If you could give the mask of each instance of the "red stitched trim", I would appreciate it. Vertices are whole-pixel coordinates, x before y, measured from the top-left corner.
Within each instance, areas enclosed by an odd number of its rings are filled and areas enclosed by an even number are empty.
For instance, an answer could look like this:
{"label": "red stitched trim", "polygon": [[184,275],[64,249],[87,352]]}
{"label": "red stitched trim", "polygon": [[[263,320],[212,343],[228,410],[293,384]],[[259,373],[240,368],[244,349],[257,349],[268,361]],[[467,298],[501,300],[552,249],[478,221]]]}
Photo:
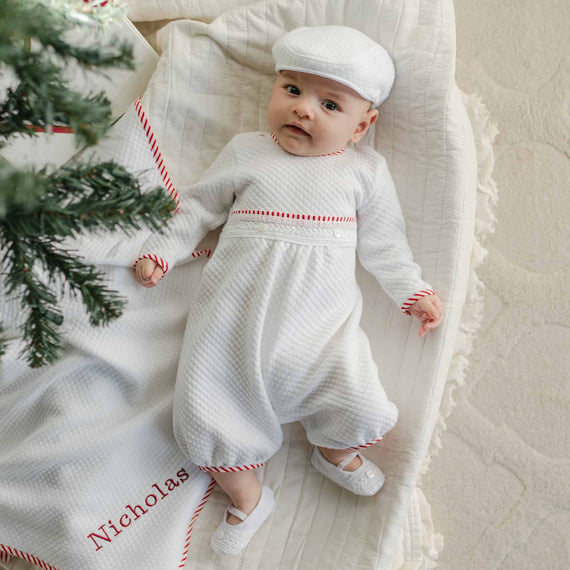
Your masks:
{"label": "red stitched trim", "polygon": [[6,552],[2,550],[1,552],[0,550],[0,562],[10,563],[12,557]]}
{"label": "red stitched trim", "polygon": [[197,518],[201,511],[202,511],[207,500],[211,494],[216,483],[215,479],[212,479],[201,501],[195,511],[190,521],[188,529],[186,534],[183,553],[178,569],[183,569],[185,565],[186,561],[188,557],[189,545],[192,531]]}
{"label": "red stitched trim", "polygon": [[6,554],[10,556],[16,556],[23,559],[28,561],[46,570],[58,570],[57,568],[32,555],[17,549],[1,544],[0,545],[0,549]]}
{"label": "red stitched trim", "polygon": [[243,471],[252,470],[262,467],[264,463],[258,464],[252,464],[239,466],[229,467],[212,467],[198,466],[199,469],[206,472],[225,472],[223,473],[232,472],[239,472]]}
{"label": "red stitched trim", "polygon": [[140,257],[134,262],[133,267],[135,267],[140,260],[145,259],[150,259],[158,263],[163,271],[163,277],[167,272],[169,267],[167,262],[162,258],[154,254],[145,254]]}
{"label": "red stitched trim", "polygon": [[[108,2],[109,1],[104,1],[102,2],[95,6],[100,7],[98,6],[103,7],[108,3]],[[90,0],[84,0],[84,2],[88,2]]]}
{"label": "red stitched trim", "polygon": [[[326,154],[322,155],[314,155],[317,156],[331,156],[338,155],[344,152],[346,148],[342,148],[341,150]],[[276,136],[272,131],[271,133],[270,133],[273,140],[280,146],[281,146]]]}
{"label": "red stitched trim", "polygon": [[263,210],[233,210],[229,215],[240,214],[260,215],[280,218],[295,219],[311,221],[333,222],[354,223],[358,220],[355,217],[341,216],[311,215],[313,214],[297,214]]}
{"label": "red stitched trim", "polygon": [[366,448],[373,445],[383,439],[383,437],[379,437],[379,438],[369,443],[364,444],[353,447],[345,448],[348,450],[357,450],[362,448]]}
{"label": "red stitched trim", "polygon": [[401,309],[406,315],[411,315],[408,309],[418,300],[423,297],[435,295],[434,291],[430,289],[424,289],[417,293],[416,293],[410,297],[402,304]]}
{"label": "red stitched trim", "polygon": [[195,251],[191,254],[193,258],[197,258],[203,256],[201,255],[206,255],[206,257],[210,258],[212,251],[211,249],[202,249],[204,250]]}
{"label": "red stitched trim", "polygon": [[134,105],[141,123],[144,129],[155,161],[158,169],[168,191],[170,196],[174,201],[176,205],[175,214],[180,210],[180,202],[175,188],[170,179],[153,133],[152,132],[150,124],[143,110],[140,97],[134,102]]}
{"label": "red stitched trim", "polygon": [[[74,132],[72,128],[68,126],[59,126],[51,125],[51,132],[56,133],[73,134]],[[46,132],[46,130],[42,127],[37,126],[25,123],[26,127],[36,132]]]}

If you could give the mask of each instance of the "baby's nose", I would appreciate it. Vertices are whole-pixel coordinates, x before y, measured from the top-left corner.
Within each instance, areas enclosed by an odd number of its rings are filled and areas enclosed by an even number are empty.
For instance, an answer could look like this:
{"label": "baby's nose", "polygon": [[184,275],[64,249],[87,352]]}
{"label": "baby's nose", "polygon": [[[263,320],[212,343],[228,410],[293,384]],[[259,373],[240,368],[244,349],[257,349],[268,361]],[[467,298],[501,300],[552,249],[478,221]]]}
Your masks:
{"label": "baby's nose", "polygon": [[294,112],[299,116],[303,118],[311,119],[314,115],[311,105],[306,101],[300,100],[296,102],[294,108]]}

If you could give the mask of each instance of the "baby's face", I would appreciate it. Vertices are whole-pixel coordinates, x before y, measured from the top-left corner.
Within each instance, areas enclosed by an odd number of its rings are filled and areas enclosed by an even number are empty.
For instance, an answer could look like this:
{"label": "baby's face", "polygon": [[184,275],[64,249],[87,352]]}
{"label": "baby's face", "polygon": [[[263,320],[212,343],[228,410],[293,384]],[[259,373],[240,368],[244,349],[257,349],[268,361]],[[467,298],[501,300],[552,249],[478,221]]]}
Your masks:
{"label": "baby's face", "polygon": [[299,72],[283,71],[278,74],[273,90],[268,112],[268,119],[271,129],[284,149],[294,155],[307,156],[325,155],[342,150],[349,141],[358,142],[364,135],[369,127],[376,119],[378,114],[377,110],[369,110],[370,103],[348,87],[333,80],[315,75]]}

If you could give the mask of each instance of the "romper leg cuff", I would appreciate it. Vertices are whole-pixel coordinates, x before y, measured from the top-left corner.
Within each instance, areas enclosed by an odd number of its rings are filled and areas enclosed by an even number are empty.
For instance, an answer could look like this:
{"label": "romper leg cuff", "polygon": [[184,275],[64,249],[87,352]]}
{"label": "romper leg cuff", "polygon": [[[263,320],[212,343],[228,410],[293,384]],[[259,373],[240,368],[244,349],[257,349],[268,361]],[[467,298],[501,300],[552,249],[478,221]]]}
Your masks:
{"label": "romper leg cuff", "polygon": [[383,436],[382,436],[371,442],[360,445],[353,447],[349,447],[345,449],[349,450],[356,450],[369,447],[373,445],[383,439]]}
{"label": "romper leg cuff", "polygon": [[206,472],[217,472],[221,473],[238,472],[257,469],[262,467],[265,463],[260,463],[256,464],[248,464],[239,466],[227,467],[222,466],[216,467],[202,466],[198,465],[199,469]]}
{"label": "romper leg cuff", "polygon": [[[329,449],[350,450],[357,450],[369,447],[373,445],[383,439],[383,435],[373,441],[368,443],[363,444],[352,447],[340,448],[330,448]],[[328,448],[326,445],[322,445],[314,444],[312,445],[316,445],[319,447],[323,447]]]}

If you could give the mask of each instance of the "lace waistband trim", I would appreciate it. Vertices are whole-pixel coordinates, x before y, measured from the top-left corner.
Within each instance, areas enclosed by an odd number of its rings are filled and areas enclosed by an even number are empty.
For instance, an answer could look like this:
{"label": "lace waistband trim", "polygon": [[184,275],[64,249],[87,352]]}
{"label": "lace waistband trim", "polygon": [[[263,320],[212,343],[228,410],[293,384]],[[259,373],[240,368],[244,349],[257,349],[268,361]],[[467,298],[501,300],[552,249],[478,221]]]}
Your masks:
{"label": "lace waistband trim", "polygon": [[355,246],[357,239],[357,228],[356,223],[348,223],[322,222],[297,219],[284,220],[275,218],[265,218],[261,216],[245,219],[240,216],[230,216],[222,231],[226,237],[250,237],[288,241],[302,244],[317,245]]}
{"label": "lace waistband trim", "polygon": [[258,219],[262,218],[266,221],[282,221],[322,223],[347,224],[356,224],[357,220],[355,216],[340,216],[296,213],[257,209],[240,209],[230,211],[230,218],[235,217],[242,219]]}

